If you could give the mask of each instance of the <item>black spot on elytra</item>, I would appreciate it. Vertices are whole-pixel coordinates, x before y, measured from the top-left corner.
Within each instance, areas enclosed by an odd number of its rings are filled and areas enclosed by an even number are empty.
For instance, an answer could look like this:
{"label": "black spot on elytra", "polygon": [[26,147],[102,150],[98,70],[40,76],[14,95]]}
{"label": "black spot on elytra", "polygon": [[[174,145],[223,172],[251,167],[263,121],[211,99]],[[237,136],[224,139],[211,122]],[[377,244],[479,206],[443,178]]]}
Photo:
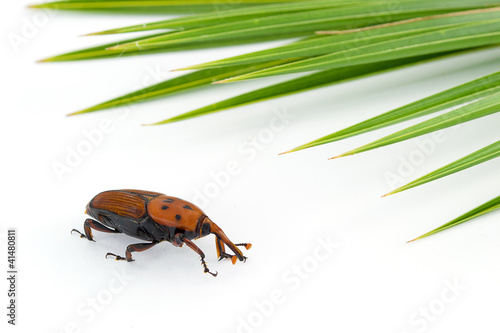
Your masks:
{"label": "black spot on elytra", "polygon": [[180,220],[181,218],[182,217],[178,214],[175,216],[176,220]]}
{"label": "black spot on elytra", "polygon": [[185,205],[184,207],[183,205],[183,208],[191,210],[193,210],[189,205]]}
{"label": "black spot on elytra", "polygon": [[165,205],[163,205],[161,209],[164,210],[168,209],[169,207]]}
{"label": "black spot on elytra", "polygon": [[171,203],[175,200],[174,199],[168,198],[165,200],[163,200],[163,202],[167,203]]}

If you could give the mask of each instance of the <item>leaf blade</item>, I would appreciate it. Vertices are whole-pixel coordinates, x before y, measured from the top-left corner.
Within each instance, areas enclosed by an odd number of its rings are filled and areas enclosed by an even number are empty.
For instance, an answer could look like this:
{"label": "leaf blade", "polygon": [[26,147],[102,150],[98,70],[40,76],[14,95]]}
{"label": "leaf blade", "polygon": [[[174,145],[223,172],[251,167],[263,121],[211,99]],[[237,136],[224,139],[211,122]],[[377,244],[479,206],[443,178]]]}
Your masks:
{"label": "leaf blade", "polygon": [[500,196],[499,196],[468,212],[445,224],[418,237],[414,239],[409,241],[410,242],[416,241],[435,234],[450,228],[471,220],[494,211],[500,208]]}
{"label": "leaf blade", "polygon": [[234,2],[222,3],[216,0],[187,0],[183,1],[161,0],[104,0],[100,1],[90,0],[63,0],[30,5],[29,8],[60,10],[102,11],[144,13],[156,13],[160,12],[171,13],[187,13],[210,12],[221,10],[221,8],[234,8],[272,3],[299,1],[305,0],[241,0]]}
{"label": "leaf blade", "polygon": [[168,96],[172,94],[177,93],[207,85],[218,79],[234,73],[242,73],[275,64],[285,62],[283,61],[277,61],[279,62],[258,64],[253,66],[235,66],[224,68],[204,70],[191,73],[150,86],[121,96],[93,106],[68,114],[69,115],[75,115],[93,112],[115,107],[118,107],[135,103],[148,101],[156,98]]}
{"label": "leaf blade", "polygon": [[203,107],[180,115],[157,122],[150,125],[159,125],[188,119],[245,105],[300,92],[324,86],[348,81],[354,79],[388,71],[421,62],[430,61],[437,58],[449,56],[449,54],[403,59],[382,64],[371,64],[363,66],[355,66],[349,67],[339,70],[326,71],[305,76],[266,87]]}
{"label": "leaf blade", "polygon": [[341,130],[317,139],[287,151],[284,153],[289,153],[321,145],[338,141],[392,125],[420,117],[440,111],[479,99],[496,92],[500,91],[500,72],[491,74],[427,97],[395,109],[361,122]]}
{"label": "leaf blade", "polygon": [[405,191],[410,189],[447,176],[486,162],[495,158],[500,157],[500,140],[494,143],[485,147],[462,158],[449,164],[413,181],[392,191],[383,197],[387,196]]}
{"label": "leaf blade", "polygon": [[487,9],[479,9],[417,18],[405,21],[394,22],[390,24],[365,27],[357,30],[346,33],[342,31],[331,36],[324,36],[320,38],[302,40],[291,44],[271,49],[249,53],[233,57],[183,68],[183,70],[201,69],[243,64],[295,57],[309,57],[323,55],[340,51],[366,44],[368,43],[379,42],[392,39],[396,37],[408,36],[427,31],[433,31],[447,27],[459,25],[481,20],[487,20],[498,16],[497,10]]}
{"label": "leaf blade", "polygon": [[226,80],[224,82],[232,82],[278,75],[288,74],[343,67],[347,65],[357,65],[412,56],[470,48],[498,44],[500,40],[500,18],[436,31],[420,33],[391,40],[373,43],[342,51],[310,58],[291,65],[284,65],[271,68]]}
{"label": "leaf blade", "polygon": [[343,28],[347,26],[358,27],[399,20],[425,15],[429,15],[453,11],[459,9],[476,9],[482,6],[490,7],[492,2],[486,0],[466,1],[435,1],[422,0],[418,1],[404,1],[395,9],[388,9],[386,3],[363,6],[356,6],[307,11],[303,13],[291,13],[249,20],[245,20],[190,30],[142,41],[136,45],[123,44],[121,48],[135,47],[144,49],[189,42],[198,42],[204,40],[237,39],[252,36],[278,35],[284,33],[294,33],[298,36],[310,35],[314,31],[329,28]]}
{"label": "leaf blade", "polygon": [[500,91],[486,97],[444,114],[420,123],[397,132],[340,155],[335,158],[351,155],[367,151],[403,141],[426,134],[439,130],[466,122],[492,114],[500,111]]}
{"label": "leaf blade", "polygon": [[335,7],[348,4],[352,5],[357,2],[362,3],[358,1],[334,0],[316,0],[314,1],[304,1],[288,2],[254,6],[224,10],[213,13],[206,13],[165,20],[102,31],[89,34],[90,35],[100,35],[121,33],[145,31],[163,29],[186,30],[190,29],[210,26],[237,21],[245,19],[250,19],[278,14],[290,13],[300,11]]}

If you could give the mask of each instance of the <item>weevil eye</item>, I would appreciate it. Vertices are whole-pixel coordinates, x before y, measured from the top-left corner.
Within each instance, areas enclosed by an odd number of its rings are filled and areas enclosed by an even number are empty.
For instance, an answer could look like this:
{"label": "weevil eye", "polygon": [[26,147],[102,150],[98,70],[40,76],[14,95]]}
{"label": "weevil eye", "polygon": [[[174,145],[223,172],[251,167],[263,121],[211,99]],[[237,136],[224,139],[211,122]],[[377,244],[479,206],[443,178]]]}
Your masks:
{"label": "weevil eye", "polygon": [[210,234],[211,230],[211,226],[209,222],[202,224],[201,236],[206,236]]}

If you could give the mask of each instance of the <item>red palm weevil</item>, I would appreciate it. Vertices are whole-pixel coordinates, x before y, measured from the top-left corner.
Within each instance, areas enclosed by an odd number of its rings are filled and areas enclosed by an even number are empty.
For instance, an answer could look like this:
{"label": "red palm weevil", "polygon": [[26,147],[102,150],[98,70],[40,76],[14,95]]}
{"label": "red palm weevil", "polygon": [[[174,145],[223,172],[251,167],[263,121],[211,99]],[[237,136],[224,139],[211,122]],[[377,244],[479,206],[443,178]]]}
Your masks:
{"label": "red palm weevil", "polygon": [[[84,234],[75,229],[71,230],[78,232],[81,237],[94,242],[91,229],[109,233],[121,233],[150,242],[133,244],[126,247],[125,258],[111,253],[106,253],[106,258],[112,256],[119,260],[133,261],[131,252],[140,252],[146,250],[163,241],[168,241],[178,248],[185,244],[200,255],[202,264],[205,272],[214,276],[218,274],[210,272],[204,260],[205,256],[201,249],[191,241],[211,234],[215,235],[217,255],[220,260],[224,258],[230,259],[234,265],[237,259],[243,262],[247,259],[237,247],[244,246],[247,250],[251,248],[251,243],[233,244],[221,229],[213,222],[208,217],[202,210],[193,204],[184,200],[155,192],[138,190],[113,190],[99,193],[87,205],[85,213],[94,219],[86,219],[84,223]],[[225,243],[234,253],[234,255],[225,253]]]}

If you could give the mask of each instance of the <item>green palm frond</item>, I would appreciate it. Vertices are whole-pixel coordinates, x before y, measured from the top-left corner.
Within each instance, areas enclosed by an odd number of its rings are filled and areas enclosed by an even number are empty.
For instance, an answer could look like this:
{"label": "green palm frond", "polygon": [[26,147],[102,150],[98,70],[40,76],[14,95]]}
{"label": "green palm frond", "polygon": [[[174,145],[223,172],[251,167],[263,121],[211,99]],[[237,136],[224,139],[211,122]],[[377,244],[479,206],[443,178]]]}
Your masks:
{"label": "green palm frond", "polygon": [[[455,27],[462,27],[469,23],[481,22],[485,20],[498,19],[498,12],[500,8],[490,8],[486,9],[467,11],[424,17],[358,29],[329,32],[320,32],[324,35],[333,35],[327,37],[312,39],[284,46],[220,60],[184,68],[181,70],[188,70],[210,68],[252,63],[280,59],[300,57],[312,57],[339,52],[362,46],[373,45],[384,42],[393,42],[398,46],[402,45],[400,40],[395,40],[399,38],[419,36],[424,33],[431,32],[436,32]],[[419,37],[419,42],[423,41]]]}
{"label": "green palm frond", "polygon": [[496,142],[466,156],[441,168],[422,177],[414,181],[396,189],[383,196],[386,196],[401,192],[424,184],[444,177],[458,172],[488,161],[495,158],[500,157],[500,141]]}
{"label": "green palm frond", "polygon": [[[494,44],[500,40],[500,17],[498,19],[475,22],[432,31],[419,33],[414,31],[409,35],[393,36],[387,40],[381,40],[369,41],[356,47],[346,48],[326,54],[284,65],[269,68],[224,80],[228,82],[272,76],[344,67],[350,65],[359,65],[367,63],[397,59],[426,54],[477,47]],[[397,27],[406,26],[403,24]],[[495,7],[495,11],[500,10]]]}
{"label": "green palm frond", "polygon": [[[87,35],[121,34],[131,32],[150,32],[147,36],[137,37],[58,55],[41,61],[48,62],[83,60],[217,47],[301,37],[288,45],[182,68],[195,71],[73,113],[82,114],[149,100],[219,83],[261,78],[285,74],[302,73],[300,77],[262,88],[157,122],[152,125],[164,124],[209,114],[248,104],[309,90],[460,54],[500,46],[500,0],[402,0],[396,4],[387,0],[242,0],[225,3],[218,0],[107,0],[65,0],[36,5],[32,7],[53,9],[122,12],[134,12],[197,13],[190,15],[126,27],[119,27]],[[437,112],[447,112],[348,152],[340,156],[354,154],[389,145],[495,113],[500,111],[500,71],[409,104],[292,149],[288,153],[329,143]],[[397,193],[455,173],[500,156],[500,143],[496,142],[391,192]],[[498,208],[500,198],[496,199],[419,238],[438,232]]]}
{"label": "green palm frond", "polygon": [[138,25],[108,30],[89,34],[87,35],[99,35],[156,30],[170,29],[175,30],[183,30],[197,28],[202,28],[215,25],[240,21],[244,20],[284,14],[339,7],[343,5],[352,5],[357,1],[347,1],[343,0],[339,1],[325,0],[321,1],[298,1],[294,3],[287,2],[283,3],[272,4],[265,6],[255,6],[231,9],[206,14],[194,15],[172,19],[159,21]]}
{"label": "green palm frond", "polygon": [[[51,2],[31,5],[31,8],[51,9],[62,10],[96,11],[123,12],[130,12],[153,13],[163,12],[170,13],[185,13],[212,12],[224,9],[235,8],[277,3],[294,2],[294,0],[244,0],[233,1],[207,0],[103,0],[63,0]],[[305,1],[303,0],[295,0],[296,1]]]}
{"label": "green palm frond", "polygon": [[86,109],[71,113],[70,115],[82,114],[125,105],[145,101],[183,91],[196,88],[217,81],[222,77],[252,71],[275,64],[283,63],[286,61],[276,61],[248,66],[235,66],[220,68],[203,70],[192,73],[173,79],[162,82],[119,97],[114,99],[91,107]]}
{"label": "green palm frond", "polygon": [[408,242],[411,242],[427,237],[442,231],[458,225],[476,218],[488,213],[492,212],[500,208],[500,196],[497,197],[478,207],[439,227]]}
{"label": "green palm frond", "polygon": [[197,42],[232,40],[257,36],[274,36],[280,40],[282,35],[293,36],[306,36],[317,30],[349,27],[354,28],[378,24],[382,22],[391,22],[434,14],[480,7],[482,0],[461,4],[452,6],[448,0],[440,2],[425,0],[418,1],[404,1],[396,9],[388,7],[386,3],[363,6],[355,4],[347,6],[275,15],[219,24],[200,28],[190,29],[163,36],[145,39],[135,43],[124,44],[113,48],[120,49],[128,49],[132,48],[147,49]]}
{"label": "green palm frond", "polygon": [[426,134],[453,126],[492,114],[500,111],[500,92],[496,92],[484,98],[443,114],[436,117],[407,128],[392,134],[368,144],[335,157],[336,158],[356,154],[396,143]]}
{"label": "green palm frond", "polygon": [[341,140],[350,137],[419,117],[441,111],[483,98],[493,93],[500,92],[500,72],[497,72],[459,86],[417,101],[388,112],[318,139],[288,151],[287,153],[301,150]]}
{"label": "green palm frond", "polygon": [[180,121],[245,105],[283,96],[313,89],[328,85],[336,84],[395,70],[421,63],[439,59],[453,55],[453,53],[430,55],[396,60],[356,66],[349,66],[342,68],[323,71],[280,83],[244,94],[225,100],[170,118],[157,122],[151,125],[160,125]]}

